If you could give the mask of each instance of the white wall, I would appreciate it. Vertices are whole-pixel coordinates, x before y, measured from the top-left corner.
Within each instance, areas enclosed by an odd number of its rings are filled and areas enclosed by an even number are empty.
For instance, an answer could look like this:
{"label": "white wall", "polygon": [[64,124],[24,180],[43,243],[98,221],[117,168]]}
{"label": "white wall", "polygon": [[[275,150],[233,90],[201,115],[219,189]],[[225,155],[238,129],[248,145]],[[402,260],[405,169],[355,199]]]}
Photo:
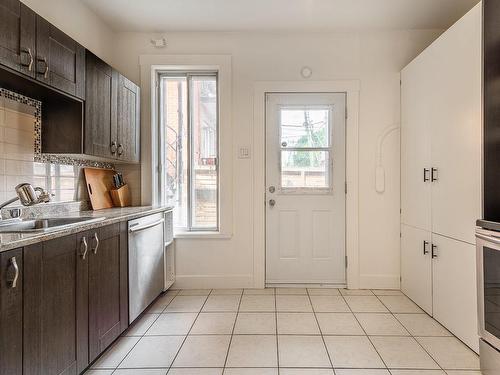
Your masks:
{"label": "white wall", "polygon": [[101,19],[79,0],[22,0],[22,2],[37,13],[62,30],[71,37],[107,62],[112,63],[114,33]]}
{"label": "white wall", "polygon": [[142,54],[231,54],[233,61],[233,124],[234,234],[231,239],[182,239],[177,241],[177,257],[178,287],[230,287],[253,285],[252,207],[255,203],[252,194],[253,160],[237,159],[237,148],[243,145],[252,147],[253,105],[254,81],[286,81],[301,80],[300,69],[305,65],[312,67],[314,80],[358,79],[361,83],[360,100],[359,172],[360,176],[359,217],[360,287],[399,287],[399,208],[400,204],[399,173],[399,132],[393,132],[386,140],[383,150],[383,162],[386,169],[386,191],[382,195],[374,190],[374,174],[377,137],[389,126],[400,123],[400,70],[440,34],[441,30],[423,30],[352,34],[338,34],[316,33],[304,34],[188,33],[167,33],[168,48],[159,50],[152,48],[149,43],[151,35],[136,33],[118,33],[115,42],[115,54],[113,60],[117,68],[136,82],[140,80],[138,57]]}

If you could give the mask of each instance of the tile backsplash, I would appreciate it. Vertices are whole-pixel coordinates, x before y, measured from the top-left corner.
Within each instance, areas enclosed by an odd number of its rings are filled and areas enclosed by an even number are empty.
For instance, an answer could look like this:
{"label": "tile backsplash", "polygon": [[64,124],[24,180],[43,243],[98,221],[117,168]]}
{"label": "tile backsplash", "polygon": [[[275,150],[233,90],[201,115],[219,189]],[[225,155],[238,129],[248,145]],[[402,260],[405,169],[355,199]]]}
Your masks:
{"label": "tile backsplash", "polygon": [[[26,182],[45,189],[53,194],[53,202],[78,201],[87,201],[88,197],[82,169],[85,166],[108,168],[115,169],[113,164],[73,158],[61,155],[55,155],[41,154],[41,112],[43,103],[11,92],[0,88],[0,203],[15,196],[14,188],[18,183]],[[140,178],[140,166],[123,166],[124,176],[132,186],[133,204],[139,204]]]}

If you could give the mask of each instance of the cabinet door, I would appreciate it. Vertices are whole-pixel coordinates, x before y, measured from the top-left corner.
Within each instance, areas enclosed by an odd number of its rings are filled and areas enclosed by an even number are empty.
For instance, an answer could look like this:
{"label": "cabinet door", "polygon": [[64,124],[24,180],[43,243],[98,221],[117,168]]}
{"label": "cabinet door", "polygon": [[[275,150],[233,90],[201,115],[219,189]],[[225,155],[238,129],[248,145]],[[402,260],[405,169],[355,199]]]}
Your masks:
{"label": "cabinet door", "polygon": [[36,69],[36,78],[41,81],[68,94],[84,99],[85,95],[85,49],[79,44],[60,30],[41,17],[37,15],[36,20],[37,33],[36,34],[37,60]]}
{"label": "cabinet door", "polygon": [[428,111],[429,79],[428,75],[429,57],[425,51],[401,72],[401,180],[401,217],[402,223],[430,231],[431,227],[431,195],[430,172],[431,164],[430,159],[431,153]]}
{"label": "cabinet door", "polygon": [[17,0],[0,0],[0,63],[10,68],[30,76],[34,77],[35,71],[35,65],[34,61],[35,55],[35,13]]}
{"label": "cabinet door", "polygon": [[11,375],[20,375],[24,372],[22,370],[23,330],[22,324],[23,314],[22,306],[23,290],[23,262],[22,249],[18,249],[0,253],[0,374]]}
{"label": "cabinet door", "polygon": [[140,96],[139,87],[125,77],[121,75],[119,76],[118,93],[118,158],[125,161],[136,162],[140,161]]}
{"label": "cabinet door", "polygon": [[120,224],[104,227],[95,232],[90,241],[89,274],[89,355],[91,362],[110,345],[128,326],[128,317],[127,260],[126,225],[121,231]]}
{"label": "cabinet door", "polygon": [[433,317],[442,324],[461,340],[477,352],[479,343],[478,334],[476,274],[476,250],[474,245],[433,234],[432,241],[435,246],[433,264]]}
{"label": "cabinet door", "polygon": [[90,155],[109,158],[117,156],[117,96],[118,74],[110,66],[88,51],[86,51],[86,84],[85,119],[85,153]]}
{"label": "cabinet door", "polygon": [[431,315],[433,310],[432,299],[432,273],[431,250],[431,236],[430,232],[405,225],[401,225],[401,288],[404,293],[424,310]]}
{"label": "cabinet door", "polygon": [[85,356],[81,355],[88,349],[83,346],[84,342],[78,334],[84,330],[78,325],[85,323],[85,306],[80,306],[80,302],[85,300],[85,291],[88,286],[80,276],[85,274],[87,260],[80,256],[76,236],[72,235],[29,246],[24,249],[24,267],[25,271],[24,286],[24,353],[23,358],[25,375],[34,374],[75,374],[87,365]]}
{"label": "cabinet door", "polygon": [[475,221],[481,217],[481,7],[477,6],[446,32],[430,47],[434,52],[432,100],[430,108],[432,143],[432,166],[437,169],[435,176],[437,180],[432,183],[432,232],[437,233],[471,243],[475,243]]}

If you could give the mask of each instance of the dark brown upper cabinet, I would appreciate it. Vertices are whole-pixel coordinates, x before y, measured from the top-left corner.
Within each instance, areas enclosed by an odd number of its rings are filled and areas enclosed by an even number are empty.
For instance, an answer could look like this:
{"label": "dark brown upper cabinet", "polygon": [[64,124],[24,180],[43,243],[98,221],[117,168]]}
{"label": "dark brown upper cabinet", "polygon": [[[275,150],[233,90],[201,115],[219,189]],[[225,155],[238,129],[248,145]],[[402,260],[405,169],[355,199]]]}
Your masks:
{"label": "dark brown upper cabinet", "polygon": [[128,327],[128,280],[127,223],[118,223],[103,227],[94,232],[88,239],[90,248],[89,255],[89,358],[92,362],[99,355]]}
{"label": "dark brown upper cabinet", "polygon": [[120,75],[118,86],[118,117],[117,115],[118,144],[117,149],[118,159],[137,163],[140,159],[140,147],[139,143],[140,137],[140,92],[139,87],[124,76]]}
{"label": "dark brown upper cabinet", "polygon": [[41,17],[37,15],[36,20],[36,79],[45,83],[64,92],[82,99],[85,98],[85,48],[79,44],[60,30]]}
{"label": "dark brown upper cabinet", "polygon": [[85,134],[84,149],[86,154],[101,157],[112,158],[117,156],[117,95],[118,73],[110,66],[89,51],[86,51],[86,92],[85,115]]}
{"label": "dark brown upper cabinet", "polygon": [[17,375],[23,374],[23,329],[22,325],[23,313],[23,259],[22,248],[0,253],[0,374]]}
{"label": "dark brown upper cabinet", "polygon": [[[50,87],[80,99],[84,99],[85,91],[85,48],[27,7],[18,0],[0,0],[0,64],[45,84],[45,87]],[[36,88],[31,90],[33,82],[28,81],[23,84],[18,83],[21,93],[36,91]]]}
{"label": "dark brown upper cabinet", "polygon": [[24,342],[23,365],[24,375],[37,374],[77,374],[88,365],[87,326],[88,299],[86,299],[88,291],[88,257],[83,255],[84,251],[83,245],[78,243],[76,234],[29,246],[24,249],[24,269],[25,273],[24,282]]}
{"label": "dark brown upper cabinet", "polygon": [[35,78],[35,40],[36,16],[34,12],[17,0],[0,0],[0,63],[14,70]]}
{"label": "dark brown upper cabinet", "polygon": [[86,85],[84,154],[127,162],[139,162],[140,158],[139,150],[140,134],[140,94],[139,87],[90,52],[86,50]]}

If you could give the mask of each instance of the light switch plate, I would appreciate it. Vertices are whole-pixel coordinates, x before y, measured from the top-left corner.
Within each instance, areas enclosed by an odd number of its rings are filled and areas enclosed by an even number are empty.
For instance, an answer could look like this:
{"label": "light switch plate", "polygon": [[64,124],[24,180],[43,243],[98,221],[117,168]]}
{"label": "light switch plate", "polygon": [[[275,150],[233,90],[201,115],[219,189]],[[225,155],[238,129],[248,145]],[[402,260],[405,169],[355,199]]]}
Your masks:
{"label": "light switch plate", "polygon": [[246,159],[250,158],[250,148],[248,147],[240,147],[238,153],[238,158],[241,159]]}

